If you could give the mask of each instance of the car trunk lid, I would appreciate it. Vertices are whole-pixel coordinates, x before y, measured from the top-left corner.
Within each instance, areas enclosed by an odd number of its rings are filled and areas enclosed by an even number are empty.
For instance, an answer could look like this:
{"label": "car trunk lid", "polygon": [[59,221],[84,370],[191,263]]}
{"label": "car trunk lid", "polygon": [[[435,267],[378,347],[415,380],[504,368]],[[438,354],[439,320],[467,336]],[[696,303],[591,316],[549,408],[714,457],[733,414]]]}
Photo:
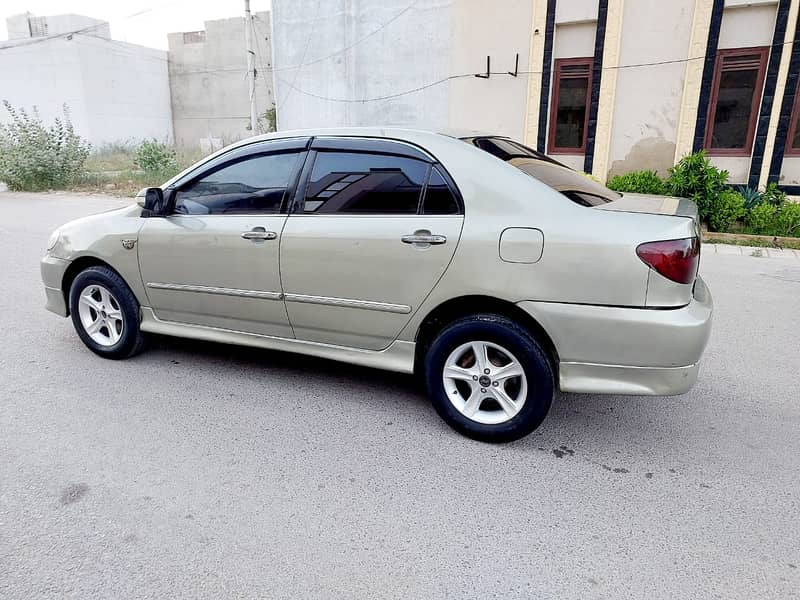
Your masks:
{"label": "car trunk lid", "polygon": [[608,203],[599,205],[594,208],[605,210],[677,216],[691,218],[699,225],[698,213],[696,205],[693,201],[685,198],[631,193],[624,193],[621,197]]}

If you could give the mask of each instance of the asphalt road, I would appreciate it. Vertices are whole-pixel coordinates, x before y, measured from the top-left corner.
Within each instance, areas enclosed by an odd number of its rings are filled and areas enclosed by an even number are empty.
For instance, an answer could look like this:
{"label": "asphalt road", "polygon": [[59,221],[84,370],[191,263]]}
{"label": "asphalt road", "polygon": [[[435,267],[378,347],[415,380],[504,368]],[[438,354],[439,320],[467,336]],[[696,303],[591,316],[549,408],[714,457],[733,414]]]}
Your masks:
{"label": "asphalt road", "polygon": [[706,248],[701,269],[716,299],[715,324],[698,385],[682,398],[562,396],[539,431],[513,445],[491,446],[461,438],[444,425],[408,377],[292,355],[161,338],[137,358],[120,362],[101,360],[82,346],[68,321],[46,312],[37,265],[51,230],[69,219],[120,205],[114,198],[0,194],[0,598],[525,598],[548,599],[637,598],[799,598],[800,589],[800,259],[721,255]]}

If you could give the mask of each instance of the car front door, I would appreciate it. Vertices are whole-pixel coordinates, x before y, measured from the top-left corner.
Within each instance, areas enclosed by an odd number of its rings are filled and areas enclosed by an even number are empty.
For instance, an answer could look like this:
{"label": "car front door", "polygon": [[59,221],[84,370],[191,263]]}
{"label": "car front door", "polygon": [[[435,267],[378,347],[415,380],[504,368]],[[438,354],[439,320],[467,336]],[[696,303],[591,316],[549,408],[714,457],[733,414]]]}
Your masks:
{"label": "car front door", "polygon": [[316,138],[304,170],[303,183],[298,190],[294,208],[287,221],[281,242],[281,268],[287,311],[297,339],[375,350],[386,348],[397,336],[446,270],[457,246],[463,222],[461,202],[444,169],[419,150],[401,143],[382,140],[344,140]]}
{"label": "car front door", "polygon": [[148,218],[140,231],[138,245],[140,269],[150,305],[158,319],[288,338],[293,337],[283,302],[278,259],[281,233],[286,220],[287,208],[306,154],[307,138],[256,143],[223,154],[180,181],[171,190],[173,208],[169,216]]}

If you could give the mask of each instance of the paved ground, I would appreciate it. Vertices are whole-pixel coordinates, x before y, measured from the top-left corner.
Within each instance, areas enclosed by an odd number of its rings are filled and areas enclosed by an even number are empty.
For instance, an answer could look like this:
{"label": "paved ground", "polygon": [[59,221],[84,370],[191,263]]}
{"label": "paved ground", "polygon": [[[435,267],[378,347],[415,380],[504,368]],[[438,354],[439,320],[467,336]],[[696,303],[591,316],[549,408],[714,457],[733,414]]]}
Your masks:
{"label": "paved ground", "polygon": [[562,396],[541,429],[521,442],[498,447],[473,442],[450,432],[406,377],[290,355],[163,339],[141,357],[123,362],[101,361],[81,345],[68,322],[44,311],[37,264],[51,230],[67,219],[118,205],[112,198],[0,195],[0,598],[252,597],[271,598],[711,598],[800,598],[800,260],[705,252],[701,269],[716,298],[715,327],[697,387],[680,399]]}

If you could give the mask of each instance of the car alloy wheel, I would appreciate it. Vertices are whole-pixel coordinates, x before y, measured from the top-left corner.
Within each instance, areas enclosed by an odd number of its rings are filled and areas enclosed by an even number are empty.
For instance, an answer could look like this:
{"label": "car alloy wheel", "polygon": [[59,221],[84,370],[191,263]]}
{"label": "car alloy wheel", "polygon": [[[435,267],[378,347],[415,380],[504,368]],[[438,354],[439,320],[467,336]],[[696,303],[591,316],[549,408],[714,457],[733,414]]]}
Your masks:
{"label": "car alloy wheel", "polygon": [[118,300],[107,288],[98,284],[90,284],[80,292],[78,304],[78,310],[81,323],[85,331],[93,341],[101,346],[108,347],[117,344],[124,333],[124,321],[123,314]]}
{"label": "car alloy wheel", "polygon": [[521,363],[510,351],[497,344],[486,341],[473,341],[462,344],[453,350],[445,361],[442,377],[445,391],[448,399],[458,412],[475,422],[487,425],[497,425],[513,419],[521,410],[527,397],[527,379]]}

